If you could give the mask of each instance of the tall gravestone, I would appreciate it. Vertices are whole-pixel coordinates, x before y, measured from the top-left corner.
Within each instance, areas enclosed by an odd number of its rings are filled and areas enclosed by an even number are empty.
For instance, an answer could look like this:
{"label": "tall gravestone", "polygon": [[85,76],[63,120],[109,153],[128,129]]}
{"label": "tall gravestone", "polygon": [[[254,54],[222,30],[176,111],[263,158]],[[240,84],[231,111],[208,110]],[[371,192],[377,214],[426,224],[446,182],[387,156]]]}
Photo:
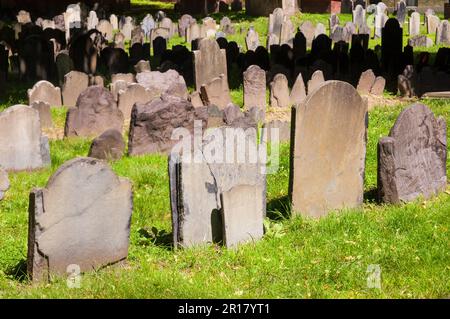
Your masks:
{"label": "tall gravestone", "polygon": [[126,259],[128,252],[131,219],[133,203],[131,183],[126,179],[117,176],[105,162],[91,158],[76,158],[65,163],[52,175],[45,188],[32,190],[29,203],[29,218],[27,272],[34,281],[49,280],[52,275],[66,275],[68,267],[77,267],[81,272],[88,271]]}
{"label": "tall gravestone", "polygon": [[446,123],[443,117],[436,118],[429,108],[422,104],[416,103],[404,110],[399,116],[388,136],[380,139],[378,147],[378,187],[380,198],[383,202],[394,203],[411,201],[422,195],[426,198],[446,189],[447,183],[446,171],[447,151]]}
{"label": "tall gravestone", "polygon": [[23,105],[16,105],[8,108],[0,113],[0,151],[0,166],[7,170],[14,171],[37,169],[50,165],[50,155],[48,139],[41,134],[41,127],[40,123],[39,112],[29,106]]}
{"label": "tall gravestone", "polygon": [[196,89],[199,90],[203,84],[209,83],[213,79],[220,76],[222,73],[227,79],[227,65],[226,52],[224,49],[220,49],[217,43],[214,39],[210,39],[206,38],[201,40],[198,45],[198,50],[194,50],[194,74]]}
{"label": "tall gravestone", "polygon": [[295,110],[294,140],[291,140],[291,159],[290,190],[293,212],[315,217],[326,215],[330,210],[356,207],[362,204],[363,198],[367,125],[367,103],[349,83],[338,81],[327,81],[307,96],[305,102],[297,106]]}

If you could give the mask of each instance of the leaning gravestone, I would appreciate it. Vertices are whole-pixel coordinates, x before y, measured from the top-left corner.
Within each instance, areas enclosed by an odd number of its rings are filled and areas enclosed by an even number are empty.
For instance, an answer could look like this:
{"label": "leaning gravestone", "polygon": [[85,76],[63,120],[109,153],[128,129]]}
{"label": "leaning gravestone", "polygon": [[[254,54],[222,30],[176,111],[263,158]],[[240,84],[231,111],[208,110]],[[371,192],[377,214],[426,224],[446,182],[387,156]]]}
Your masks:
{"label": "leaning gravestone", "polygon": [[94,158],[108,160],[117,160],[121,159],[124,153],[125,149],[125,143],[122,136],[121,132],[114,129],[109,129],[94,139],[91,145],[88,156]]}
{"label": "leaning gravestone", "polygon": [[446,123],[442,117],[436,118],[429,108],[422,104],[417,103],[404,110],[399,116],[388,137],[380,138],[378,149],[378,187],[380,199],[389,203],[394,203],[411,201],[422,195],[427,198],[445,189],[447,185],[446,168],[447,152]]}
{"label": "leaning gravestone", "polygon": [[363,198],[366,149],[367,119],[367,103],[349,83],[338,81],[327,81],[307,96],[306,101],[295,108],[294,140],[291,140],[292,156],[292,165],[290,181],[290,192],[293,208],[293,212],[315,217],[326,215],[330,210],[356,207],[362,204]]}
{"label": "leaning gravestone", "polygon": [[124,116],[125,120],[129,120],[131,117],[131,112],[132,108],[135,103],[145,103],[149,102],[153,99],[160,96],[160,93],[145,88],[139,84],[133,83],[129,84],[125,90],[119,90],[118,95],[118,107],[122,112]]}
{"label": "leaning gravestone", "polygon": [[[265,213],[265,176],[262,171],[263,165],[256,158],[253,162],[250,155],[243,151],[241,160],[234,157],[226,158],[230,153],[235,155],[240,143],[244,143],[247,148],[257,150],[256,129],[245,130],[238,128],[223,127],[209,130],[204,144],[196,150],[200,155],[200,161],[190,161],[173,152],[169,158],[169,173],[174,243],[176,247],[189,247],[221,242],[227,247],[234,247],[239,244],[260,239],[263,234],[263,220]],[[215,139],[216,135],[223,137]]]}
{"label": "leaning gravestone", "polygon": [[74,107],[79,96],[89,85],[89,76],[83,72],[75,71],[71,71],[64,76],[64,82],[62,90],[62,94],[63,102],[64,106],[69,107]]}
{"label": "leaning gravestone", "polygon": [[65,126],[65,131],[64,133],[66,137],[75,136],[96,136],[111,128],[122,131],[124,117],[122,113],[118,108],[113,95],[108,90],[103,87],[97,86],[90,86],[80,94],[75,107],[68,110]]}
{"label": "leaning gravestone", "polygon": [[42,80],[36,83],[32,88],[27,91],[30,106],[34,102],[38,101],[42,101],[47,103],[53,107],[62,105],[61,98],[61,91],[59,87],[55,87],[50,82]]}
{"label": "leaning gravestone", "polygon": [[33,189],[30,195],[29,212],[28,247],[27,272],[33,281],[50,280],[52,274],[62,275],[66,273],[69,266],[78,266],[80,271],[88,271],[126,259],[128,252],[131,219],[133,203],[131,182],[126,179],[117,176],[105,162],[91,158],[77,158],[64,163],[52,176],[44,189]]}
{"label": "leaning gravestone", "polygon": [[256,65],[251,65],[243,74],[243,85],[244,103],[244,107],[247,111],[252,107],[257,107],[260,109],[265,111],[266,107],[266,75],[265,71]]}
{"label": "leaning gravestone", "polygon": [[290,96],[288,84],[288,80],[284,74],[279,73],[275,75],[275,76],[270,84],[270,103],[271,107],[275,107],[276,108],[281,107],[281,108],[285,107],[289,107],[290,103]]}
{"label": "leaning gravestone", "polygon": [[203,121],[205,127],[207,120],[207,115],[203,108],[194,108],[191,103],[184,99],[177,97],[164,94],[159,98],[157,98],[147,103],[136,103],[133,108],[131,116],[128,150],[129,155],[138,155],[156,153],[169,153],[176,141],[171,138],[173,130],[177,128],[186,128],[192,132],[194,127],[194,120],[199,120]]}
{"label": "leaning gravestone", "polygon": [[14,171],[37,169],[50,165],[50,157],[49,146],[47,137],[41,135],[41,129],[39,115],[38,111],[26,105],[16,105],[8,108],[0,113],[0,151],[0,166],[7,170]]}
{"label": "leaning gravestone", "polygon": [[165,72],[153,71],[147,71],[136,74],[136,81],[141,85],[147,89],[151,91],[154,96],[158,95],[158,96],[164,93],[174,96],[180,97],[187,100],[188,94],[187,86],[184,79],[177,71],[173,70],[169,70]]}
{"label": "leaning gravestone", "polygon": [[9,188],[10,186],[9,177],[8,179],[8,174],[0,165],[0,200],[4,199],[5,193]]}
{"label": "leaning gravestone", "polygon": [[198,45],[198,50],[194,50],[194,76],[196,88],[199,91],[202,85],[208,83],[213,79],[220,76],[223,73],[227,79],[227,65],[226,52],[224,49],[220,49],[218,43],[213,39],[206,38],[201,40]]}

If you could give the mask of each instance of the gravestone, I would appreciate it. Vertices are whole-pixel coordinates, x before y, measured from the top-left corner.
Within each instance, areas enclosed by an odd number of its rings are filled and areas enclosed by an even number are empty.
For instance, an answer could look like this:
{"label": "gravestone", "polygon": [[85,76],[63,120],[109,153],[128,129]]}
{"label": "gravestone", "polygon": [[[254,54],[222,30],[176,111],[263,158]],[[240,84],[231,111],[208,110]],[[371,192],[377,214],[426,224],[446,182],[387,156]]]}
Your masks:
{"label": "gravestone", "polygon": [[185,14],[180,17],[178,24],[178,30],[180,37],[184,37],[186,36],[186,32],[188,28],[191,24],[195,23],[196,21],[191,15]]}
{"label": "gravestone", "polygon": [[108,41],[112,41],[114,37],[113,30],[114,30],[112,25],[109,21],[104,19],[105,20],[100,20],[96,28],[105,38]]}
{"label": "gravestone", "polygon": [[106,160],[117,160],[121,159],[124,153],[125,149],[125,143],[122,136],[121,132],[114,129],[109,129],[94,139],[90,147],[88,157]]}
{"label": "gravestone", "polygon": [[62,105],[61,98],[61,91],[59,87],[55,87],[50,82],[42,80],[36,83],[32,88],[27,91],[29,103],[30,105],[34,102],[38,101],[42,101],[47,103],[54,107],[59,107]]}
{"label": "gravestone", "polygon": [[58,77],[58,81],[60,86],[62,87],[64,83],[64,78],[66,74],[73,70],[74,66],[73,67],[73,62],[70,57],[68,51],[63,50],[56,57],[55,61]]}
{"label": "gravestone", "polygon": [[402,0],[398,2],[397,6],[397,10],[396,17],[400,25],[403,25],[405,21],[407,14],[407,12],[406,3]]}
{"label": "gravestone", "polygon": [[290,107],[290,96],[288,84],[288,80],[284,74],[279,73],[275,75],[275,76],[270,84],[270,103],[271,107],[278,108]]}
{"label": "gravestone", "polygon": [[283,11],[286,16],[292,16],[298,13],[299,11],[298,0],[282,0],[282,7]]}
{"label": "gravestone", "polygon": [[366,13],[364,8],[360,5],[358,4],[353,11],[353,21],[354,25],[358,28],[365,24],[366,19],[365,16]]}
{"label": "gravestone", "polygon": [[219,77],[214,79],[206,84],[202,85],[200,92],[201,97],[204,105],[215,105],[220,109],[224,109],[231,103],[231,99],[228,84],[226,77],[223,74]]}
{"label": "gravestone", "polygon": [[30,106],[34,109],[38,111],[39,115],[41,129],[43,129],[53,127],[53,122],[52,122],[50,106],[48,103],[40,101],[35,101],[37,102],[33,102]]}
{"label": "gravestone", "polygon": [[67,107],[75,107],[78,97],[89,85],[89,76],[83,72],[75,71],[71,71],[64,76],[64,82],[62,90],[63,105]]}
{"label": "gravestone", "polygon": [[316,70],[312,75],[310,80],[308,81],[307,86],[308,88],[307,93],[310,94],[317,88],[325,81],[323,73],[321,70]]}
{"label": "gravestone", "polygon": [[171,138],[173,130],[180,127],[185,128],[192,132],[194,127],[194,120],[201,120],[204,126],[206,126],[207,120],[207,115],[204,108],[194,108],[191,103],[184,99],[177,97],[164,94],[159,98],[156,98],[147,103],[136,103],[133,108],[131,117],[128,147],[128,152],[130,156],[157,153],[169,153],[177,141]]}
{"label": "gravestone", "polygon": [[447,188],[446,166],[447,155],[446,124],[442,117],[436,118],[429,108],[422,104],[416,103],[404,110],[399,116],[388,136],[380,139],[378,147],[378,187],[380,199],[384,202],[391,203],[406,202],[411,201],[420,196],[428,198]]}
{"label": "gravestone", "polygon": [[24,10],[20,10],[17,15],[16,17],[19,24],[23,24],[32,23],[31,17],[29,12],[28,12]]}
{"label": "gravestone", "polygon": [[133,83],[129,84],[125,90],[118,90],[118,107],[122,112],[126,121],[127,121],[131,118],[131,114],[132,108],[135,103],[145,103],[149,102],[153,99],[160,96],[160,93],[145,88],[139,84]]}
{"label": "gravestone", "polygon": [[[256,129],[245,130],[227,127],[229,128],[217,128],[210,130],[203,145],[194,150],[200,153],[201,161],[189,161],[172,153],[169,159],[169,175],[174,247],[189,247],[214,243],[222,243],[227,247],[234,247],[242,243],[260,239],[263,234],[262,222],[265,215],[265,176],[261,173],[263,165],[258,160],[252,161],[250,156],[244,152],[241,162],[232,155],[231,160],[225,161],[225,156],[231,153],[236,155],[236,150],[242,142],[250,148],[257,150]],[[214,158],[210,155],[213,150],[216,155]],[[215,136],[222,136],[219,141]]]}
{"label": "gravestone", "polygon": [[136,81],[141,85],[152,92],[153,95],[159,96],[164,93],[182,98],[187,100],[188,94],[187,87],[184,79],[177,71],[173,70],[169,70],[165,72],[153,71],[147,71],[136,74]]}
{"label": "gravestone", "polygon": [[131,219],[133,203],[131,183],[126,179],[117,176],[105,162],[91,158],[77,158],[64,163],[52,176],[44,189],[34,189],[30,192],[27,271],[33,281],[49,280],[52,274],[64,275],[70,265],[77,265],[80,271],[88,271],[126,259],[128,252]]}
{"label": "gravestone", "polygon": [[[287,44],[291,47],[293,47],[293,41],[295,34],[295,29],[293,24],[291,20],[290,19],[286,19],[282,24],[280,36],[280,45]],[[314,33],[315,35],[315,30]]]}
{"label": "gravestone", "polygon": [[436,36],[436,44],[450,45],[450,25],[448,21],[449,20],[443,20],[437,29]]}
{"label": "gravestone", "polygon": [[325,26],[321,23],[317,23],[315,31],[315,36],[313,37],[317,38],[320,34],[326,34],[326,30]]}
{"label": "gravestone", "polygon": [[247,51],[248,50],[250,50],[255,51],[258,46],[260,45],[259,40],[259,36],[252,26],[250,27],[245,40],[246,40]]}
{"label": "gravestone", "polygon": [[9,177],[8,179],[8,174],[0,165],[0,199],[1,201],[4,197],[7,190],[8,190],[10,186]]}
{"label": "gravestone", "polygon": [[438,26],[439,28],[440,21],[439,17],[438,17],[434,15],[430,15],[426,17],[427,33],[430,34],[435,34],[437,31]]}
{"label": "gravestone", "polygon": [[340,23],[338,15],[334,13],[332,13],[329,19],[329,30],[332,30],[334,26],[339,25]]}
{"label": "gravestone", "polygon": [[46,136],[41,135],[41,129],[39,115],[38,111],[26,105],[14,105],[0,112],[0,149],[5,151],[0,152],[0,166],[9,171],[19,171],[24,170],[39,169],[50,165],[50,154],[48,140]]}
{"label": "gravestone", "polygon": [[76,106],[68,110],[65,126],[64,134],[66,137],[79,136],[96,136],[111,128],[122,131],[124,116],[118,108],[113,95],[108,90],[103,87],[97,86],[90,86],[81,93],[77,99]]}
{"label": "gravestone", "polygon": [[251,65],[243,74],[243,83],[244,105],[245,110],[248,110],[252,107],[257,107],[265,111],[266,107],[266,75],[265,71],[256,65]]}
{"label": "gravestone", "polygon": [[198,50],[193,50],[194,56],[194,76],[196,89],[199,90],[203,84],[208,83],[213,79],[220,76],[223,73],[227,79],[227,67],[226,52],[224,49],[220,49],[217,43],[214,39],[210,39],[206,38],[201,40],[198,45]]}
{"label": "gravestone", "polygon": [[[290,122],[288,121],[277,120],[273,120],[264,124],[262,134],[261,140],[264,142],[269,144],[289,142],[290,141],[291,131]],[[272,139],[273,135],[273,130],[277,130],[277,139]]]}
{"label": "gravestone", "polygon": [[413,12],[411,15],[410,19],[409,17],[409,36],[412,37],[420,34],[420,15],[418,12]]}
{"label": "gravestone", "polygon": [[375,75],[371,69],[364,71],[361,75],[357,86],[357,90],[360,94],[365,95],[369,93],[376,79]]}
{"label": "gravestone", "polygon": [[134,28],[134,25],[131,17],[127,17],[125,18],[125,22],[124,24],[120,30],[120,31],[124,36],[126,41],[127,40],[131,40],[131,33]]}
{"label": "gravestone", "polygon": [[376,77],[376,78],[374,83],[370,90],[370,93],[377,96],[382,96],[384,92],[385,84],[386,86],[386,80],[381,76]]}
{"label": "gravestone", "polygon": [[434,42],[431,39],[424,35],[418,35],[408,39],[408,45],[412,47],[428,47],[426,48],[433,46]]}
{"label": "gravestone", "polygon": [[95,29],[97,26],[99,22],[99,20],[95,11],[90,11],[87,20],[87,30]]}
{"label": "gravestone", "polygon": [[309,21],[306,21],[301,24],[300,29],[301,33],[305,36],[307,44],[307,47],[311,47],[315,34],[315,28],[313,24]]}
{"label": "gravestone", "polygon": [[306,98],[306,90],[302,75],[303,74],[299,73],[295,82],[292,88],[292,90],[290,96],[290,104],[293,105],[297,105],[303,102]]}
{"label": "gravestone", "polygon": [[135,72],[138,73],[144,72],[147,71],[151,71],[151,69],[150,62],[145,60],[140,60],[134,67]]}
{"label": "gravestone", "polygon": [[291,142],[292,156],[290,179],[290,197],[292,201],[292,211],[307,216],[318,217],[326,215],[330,210],[356,207],[361,205],[363,201],[367,124],[367,103],[349,83],[338,81],[327,81],[313,92],[308,94],[305,102],[296,107],[294,127],[294,138]]}
{"label": "gravestone", "polygon": [[115,14],[111,14],[109,18],[111,25],[114,31],[115,30],[119,30],[119,25],[117,16]]}

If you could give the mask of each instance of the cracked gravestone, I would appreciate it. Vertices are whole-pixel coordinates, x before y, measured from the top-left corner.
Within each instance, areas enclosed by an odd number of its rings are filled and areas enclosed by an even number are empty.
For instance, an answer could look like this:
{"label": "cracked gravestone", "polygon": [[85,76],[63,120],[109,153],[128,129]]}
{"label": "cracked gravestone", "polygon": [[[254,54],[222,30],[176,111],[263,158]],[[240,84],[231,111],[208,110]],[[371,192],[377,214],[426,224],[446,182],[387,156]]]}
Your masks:
{"label": "cracked gravestone", "polygon": [[446,124],[443,117],[436,118],[429,108],[422,104],[416,103],[404,110],[399,116],[388,136],[380,139],[378,147],[378,189],[380,198],[383,202],[392,203],[406,202],[411,201],[420,196],[428,198],[445,189],[447,185],[446,168],[447,153]]}
{"label": "cracked gravestone", "polygon": [[29,219],[27,272],[33,281],[45,281],[50,279],[52,275],[64,275],[70,265],[77,265],[82,272],[96,269],[126,259],[128,252],[131,219],[133,203],[131,182],[126,179],[117,176],[105,162],[91,158],[76,158],[65,163],[52,175],[45,188],[31,190],[29,205]]}

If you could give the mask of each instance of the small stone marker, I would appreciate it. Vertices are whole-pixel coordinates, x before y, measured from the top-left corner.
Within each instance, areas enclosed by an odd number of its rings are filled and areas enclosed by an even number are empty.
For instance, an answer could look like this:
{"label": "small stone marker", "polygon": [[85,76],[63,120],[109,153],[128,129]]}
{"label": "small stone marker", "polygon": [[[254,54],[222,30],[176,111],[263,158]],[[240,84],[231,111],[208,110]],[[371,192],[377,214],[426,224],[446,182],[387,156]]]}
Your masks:
{"label": "small stone marker", "polygon": [[82,272],[89,271],[126,259],[128,252],[131,219],[133,203],[131,183],[126,179],[117,176],[105,162],[91,158],[77,158],[64,163],[52,176],[44,189],[33,189],[30,195],[29,211],[28,247],[27,272],[33,281],[42,281],[49,280],[53,274],[64,275],[69,265],[76,265]]}
{"label": "small stone marker", "polygon": [[202,100],[204,105],[216,105],[219,109],[223,109],[227,107],[231,102],[231,98],[229,90],[228,83],[226,78],[223,74],[219,77],[215,78],[210,82],[206,84],[202,85],[200,92]]}
{"label": "small stone marker", "polygon": [[372,70],[368,69],[361,74],[357,87],[357,91],[361,94],[368,94],[374,84],[376,77]]}
{"label": "small stone marker", "polygon": [[114,129],[109,129],[94,139],[91,145],[88,156],[94,158],[108,160],[117,160],[121,159],[124,153],[125,149],[125,143],[122,136],[121,132]]}
{"label": "small stone marker", "polygon": [[428,198],[445,189],[447,185],[446,168],[447,151],[446,124],[442,117],[436,118],[429,108],[422,104],[416,103],[404,110],[399,116],[388,137],[380,138],[378,149],[378,187],[380,199],[389,203],[407,202],[415,199],[421,195]]}

